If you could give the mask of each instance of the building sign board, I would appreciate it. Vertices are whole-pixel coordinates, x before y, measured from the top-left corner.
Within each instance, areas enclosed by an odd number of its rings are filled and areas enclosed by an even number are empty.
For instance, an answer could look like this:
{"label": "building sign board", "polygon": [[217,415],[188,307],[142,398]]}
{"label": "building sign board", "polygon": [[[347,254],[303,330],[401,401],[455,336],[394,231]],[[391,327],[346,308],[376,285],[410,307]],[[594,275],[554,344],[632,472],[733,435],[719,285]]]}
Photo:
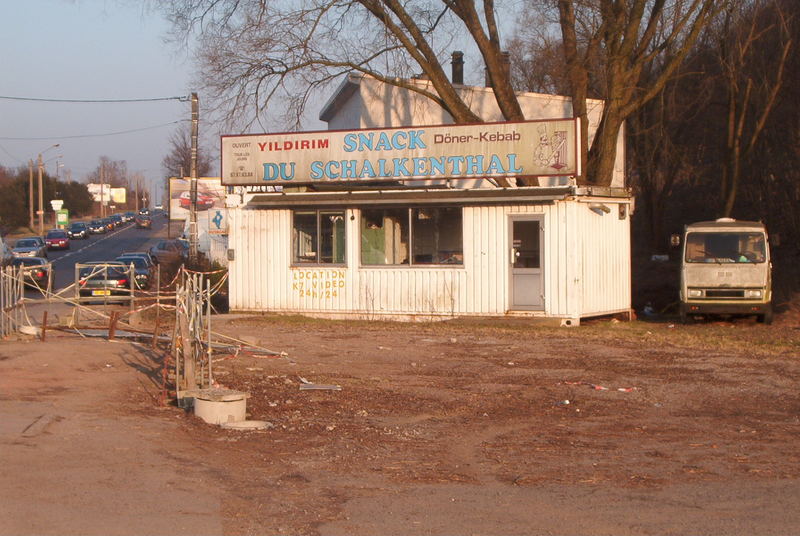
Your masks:
{"label": "building sign board", "polygon": [[287,185],[337,181],[411,180],[461,178],[497,178],[527,176],[566,176],[579,175],[578,118],[553,120],[373,129],[225,136],[221,138],[222,185]]}

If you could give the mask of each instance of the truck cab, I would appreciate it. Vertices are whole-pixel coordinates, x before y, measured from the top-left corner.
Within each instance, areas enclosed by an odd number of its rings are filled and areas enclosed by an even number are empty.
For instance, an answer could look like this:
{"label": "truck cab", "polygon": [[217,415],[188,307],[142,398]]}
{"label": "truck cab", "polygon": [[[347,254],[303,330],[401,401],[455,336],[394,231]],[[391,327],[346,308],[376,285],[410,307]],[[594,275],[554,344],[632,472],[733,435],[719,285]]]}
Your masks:
{"label": "truck cab", "polygon": [[770,324],[773,316],[772,306],[771,263],[768,238],[765,226],[760,222],[740,221],[729,218],[723,218],[713,221],[699,222],[685,226],[682,243],[680,298],[680,320],[685,323],[691,317],[697,315],[755,315],[759,322]]}

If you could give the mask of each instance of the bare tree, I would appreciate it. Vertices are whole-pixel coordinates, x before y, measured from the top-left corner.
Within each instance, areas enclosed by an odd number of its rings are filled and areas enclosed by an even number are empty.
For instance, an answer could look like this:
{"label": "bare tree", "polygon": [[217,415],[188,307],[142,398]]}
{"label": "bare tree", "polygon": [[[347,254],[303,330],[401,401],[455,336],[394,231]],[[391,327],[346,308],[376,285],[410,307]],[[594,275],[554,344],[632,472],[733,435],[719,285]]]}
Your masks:
{"label": "bare tree", "polygon": [[[728,0],[592,0],[551,0],[556,2],[571,92],[574,114],[582,118],[581,146],[589,149],[583,156],[586,182],[607,186],[611,181],[616,153],[615,146],[622,124],[631,114],[660,93],[666,83],[674,74],[699,37],[702,31],[727,4]],[[602,117],[591,148],[588,143],[588,128],[586,99],[589,95],[590,75],[598,66],[601,70],[602,94],[598,96],[605,101]],[[641,74],[656,59],[662,64],[658,73],[645,84]]]}
{"label": "bare tree", "polygon": [[[299,127],[308,101],[321,89],[344,74],[355,72],[424,95],[447,111],[456,123],[482,122],[454,88],[442,65],[455,38],[466,36],[479,52],[498,106],[506,121],[524,120],[509,71],[504,66],[499,23],[518,14],[513,5],[496,5],[494,0],[302,0],[291,2],[263,2],[240,0],[179,0],[165,3],[168,16],[180,35],[198,37],[201,68],[200,78],[211,99],[228,112],[228,118],[250,126],[267,110],[285,109],[284,119]],[[659,91],[714,13],[713,6],[724,4],[727,0],[590,0],[529,0],[532,6],[557,8],[565,58],[575,114],[583,118],[582,135],[586,175],[591,183],[610,184],[616,153],[616,142],[622,121]],[[586,97],[594,58],[602,58],[605,107],[600,125],[589,153]],[[652,87],[640,87],[641,68],[666,51],[671,55],[665,71]],[[432,89],[412,83],[409,79],[420,71],[431,81]]]}
{"label": "bare tree", "polygon": [[515,90],[547,94],[566,95],[569,91],[570,86],[567,76],[563,49],[560,35],[556,27],[545,16],[541,11],[527,10],[523,14],[507,47],[510,52],[511,63],[512,83]]}
{"label": "bare tree", "polygon": [[[740,186],[744,162],[752,156],[764,131],[769,117],[776,105],[784,80],[784,75],[792,44],[787,18],[777,2],[757,0],[745,4],[742,9],[728,10],[721,24],[713,30],[718,44],[717,59],[721,68],[721,77],[727,102],[725,131],[726,135],[720,185],[721,212],[723,216],[731,216]],[[764,41],[776,40],[774,46],[764,46]]]}
{"label": "bare tree", "polygon": [[[127,162],[124,160],[115,161],[106,156],[101,156],[97,167],[87,175],[88,182],[93,183],[100,183],[102,178],[103,183],[111,187],[123,187],[128,185],[128,179]],[[101,169],[103,175],[101,176]]]}
{"label": "bare tree", "polygon": [[[185,177],[190,172],[191,166],[191,134],[190,127],[186,124],[184,124],[174,131],[169,140],[170,148],[170,152],[162,159],[162,167],[167,177]],[[213,161],[208,152],[199,147],[197,157],[197,172],[198,176],[210,176]]]}

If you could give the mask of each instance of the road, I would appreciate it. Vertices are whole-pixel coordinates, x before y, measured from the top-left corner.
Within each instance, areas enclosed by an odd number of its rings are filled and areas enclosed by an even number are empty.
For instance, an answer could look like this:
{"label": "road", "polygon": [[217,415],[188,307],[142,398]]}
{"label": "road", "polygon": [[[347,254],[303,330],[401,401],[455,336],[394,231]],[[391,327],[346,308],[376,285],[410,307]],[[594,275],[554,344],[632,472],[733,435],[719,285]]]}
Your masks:
{"label": "road", "polygon": [[[71,240],[71,249],[62,251],[54,250],[48,252],[48,258],[52,264],[55,276],[53,288],[57,290],[65,287],[74,282],[75,274],[75,264],[90,261],[111,261],[124,252],[133,251],[146,251],[160,239],[167,236],[167,219],[162,214],[153,217],[153,229],[138,229],[132,222],[109,233],[102,235],[92,235],[86,240]],[[177,235],[173,229],[172,236]]]}

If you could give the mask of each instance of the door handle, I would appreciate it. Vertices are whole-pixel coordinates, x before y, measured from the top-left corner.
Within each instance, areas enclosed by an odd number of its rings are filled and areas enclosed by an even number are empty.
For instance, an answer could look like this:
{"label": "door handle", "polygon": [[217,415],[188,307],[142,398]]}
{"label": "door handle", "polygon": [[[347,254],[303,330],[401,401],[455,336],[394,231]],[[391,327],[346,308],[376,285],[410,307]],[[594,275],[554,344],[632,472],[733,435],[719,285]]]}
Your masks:
{"label": "door handle", "polygon": [[511,248],[510,262],[512,266],[516,263],[516,261],[520,254],[517,250],[516,248]]}

